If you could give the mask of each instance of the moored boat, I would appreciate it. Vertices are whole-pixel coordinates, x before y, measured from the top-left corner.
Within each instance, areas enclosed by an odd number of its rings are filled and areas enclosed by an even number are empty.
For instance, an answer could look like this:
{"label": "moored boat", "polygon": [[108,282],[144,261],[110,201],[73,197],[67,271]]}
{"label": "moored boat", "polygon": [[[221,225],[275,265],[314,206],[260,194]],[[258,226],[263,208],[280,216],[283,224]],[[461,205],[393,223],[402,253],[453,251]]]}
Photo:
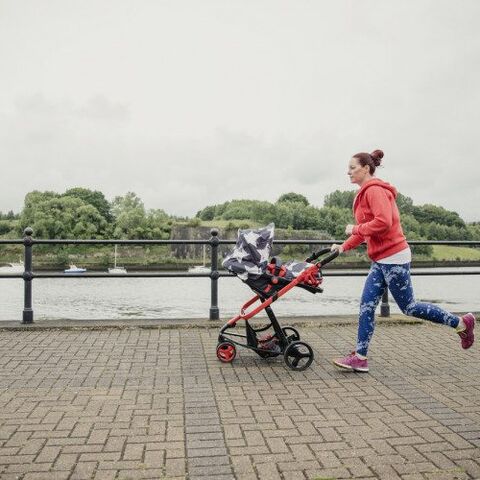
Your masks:
{"label": "moored boat", "polygon": [[72,264],[71,263],[70,268],[64,270],[64,273],[72,274],[85,273],[87,269],[85,268],[78,267]]}

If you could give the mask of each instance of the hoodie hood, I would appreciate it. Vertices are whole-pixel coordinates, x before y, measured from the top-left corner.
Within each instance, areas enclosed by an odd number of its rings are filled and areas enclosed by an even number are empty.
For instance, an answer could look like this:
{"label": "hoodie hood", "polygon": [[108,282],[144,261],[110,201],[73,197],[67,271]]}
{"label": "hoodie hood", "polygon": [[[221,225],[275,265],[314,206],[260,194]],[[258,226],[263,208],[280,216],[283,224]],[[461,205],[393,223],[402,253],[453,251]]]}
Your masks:
{"label": "hoodie hood", "polygon": [[373,178],[363,185],[360,189],[355,197],[353,206],[353,210],[355,210],[356,205],[359,200],[364,194],[367,189],[373,186],[379,186],[391,192],[395,200],[397,196],[397,192],[396,188],[392,185],[382,180],[377,178]]}

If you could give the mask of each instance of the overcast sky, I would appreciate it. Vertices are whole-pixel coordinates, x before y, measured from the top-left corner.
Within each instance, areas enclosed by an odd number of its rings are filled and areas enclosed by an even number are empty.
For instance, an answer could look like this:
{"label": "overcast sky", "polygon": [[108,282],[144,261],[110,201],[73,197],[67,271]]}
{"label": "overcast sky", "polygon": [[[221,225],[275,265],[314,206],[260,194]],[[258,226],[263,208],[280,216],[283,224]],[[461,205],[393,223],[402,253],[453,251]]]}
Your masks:
{"label": "overcast sky", "polygon": [[456,211],[467,220],[480,220],[480,29],[480,1],[471,0],[163,0],[0,0],[0,157],[1,167],[0,211],[21,211],[25,194],[34,189],[62,192],[77,185],[102,191],[109,200],[133,190],[149,208],[161,208],[171,214],[191,216],[206,205],[244,198],[274,201],[283,193],[293,191],[306,195],[312,204],[321,206],[326,193],[352,188],[345,173],[351,154],[380,148],[385,151],[384,166],[377,174],[419,204],[434,203]]}

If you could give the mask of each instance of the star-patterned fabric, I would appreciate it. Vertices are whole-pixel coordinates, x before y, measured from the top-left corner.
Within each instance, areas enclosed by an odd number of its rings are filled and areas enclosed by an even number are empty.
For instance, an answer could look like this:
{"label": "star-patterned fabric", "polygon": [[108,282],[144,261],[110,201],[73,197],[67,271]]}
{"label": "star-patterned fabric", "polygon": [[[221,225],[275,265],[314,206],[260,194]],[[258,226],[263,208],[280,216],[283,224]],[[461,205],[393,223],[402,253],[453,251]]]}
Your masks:
{"label": "star-patterned fabric", "polygon": [[[233,252],[224,259],[223,264],[224,268],[235,274],[244,281],[251,279],[256,279],[265,273],[270,257],[274,235],[274,224],[272,223],[265,227],[257,229],[251,229],[239,230],[237,242]],[[293,260],[283,264],[286,270],[285,279],[290,280],[296,277],[307,268],[311,266],[311,263],[303,262]]]}

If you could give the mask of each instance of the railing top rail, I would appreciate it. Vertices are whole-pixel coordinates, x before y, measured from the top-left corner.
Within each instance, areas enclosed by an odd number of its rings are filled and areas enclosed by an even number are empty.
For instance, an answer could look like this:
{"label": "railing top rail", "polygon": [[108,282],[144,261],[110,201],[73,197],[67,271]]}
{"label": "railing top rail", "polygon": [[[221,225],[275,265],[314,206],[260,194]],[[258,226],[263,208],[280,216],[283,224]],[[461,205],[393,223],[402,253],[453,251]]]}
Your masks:
{"label": "railing top rail", "polygon": [[[208,245],[212,243],[212,239],[199,240],[197,239],[180,239],[158,240],[147,240],[133,239],[129,240],[123,239],[37,239],[31,238],[31,244],[60,244],[58,245],[67,244],[118,245],[165,245],[188,244]],[[280,245],[329,245],[334,243],[341,244],[346,240],[340,239],[277,239],[272,243]],[[462,240],[407,240],[410,245],[425,245],[480,246],[480,241]],[[1,239],[0,244],[23,244],[25,239]],[[220,239],[213,237],[216,244],[234,245],[237,240]]]}
{"label": "railing top rail", "polygon": [[24,240],[22,239],[0,239],[0,244],[23,244],[24,242]]}
{"label": "railing top rail", "polygon": [[[46,272],[32,273],[28,278],[35,279],[58,278],[73,278],[77,279],[100,278],[202,278],[212,278],[209,273],[166,272],[131,272],[123,274],[111,274],[107,272],[102,272],[91,272],[79,274],[68,274],[56,272]],[[414,269],[410,272],[412,276],[439,276],[480,275],[480,270],[469,270],[431,271],[431,268],[422,269]],[[323,270],[323,276],[328,277],[359,277],[368,275],[369,269],[363,269],[339,270]],[[17,278],[24,278],[23,273],[7,274],[9,273],[0,273],[0,279]],[[225,271],[219,271],[217,277],[229,277],[234,278],[234,275]]]}

